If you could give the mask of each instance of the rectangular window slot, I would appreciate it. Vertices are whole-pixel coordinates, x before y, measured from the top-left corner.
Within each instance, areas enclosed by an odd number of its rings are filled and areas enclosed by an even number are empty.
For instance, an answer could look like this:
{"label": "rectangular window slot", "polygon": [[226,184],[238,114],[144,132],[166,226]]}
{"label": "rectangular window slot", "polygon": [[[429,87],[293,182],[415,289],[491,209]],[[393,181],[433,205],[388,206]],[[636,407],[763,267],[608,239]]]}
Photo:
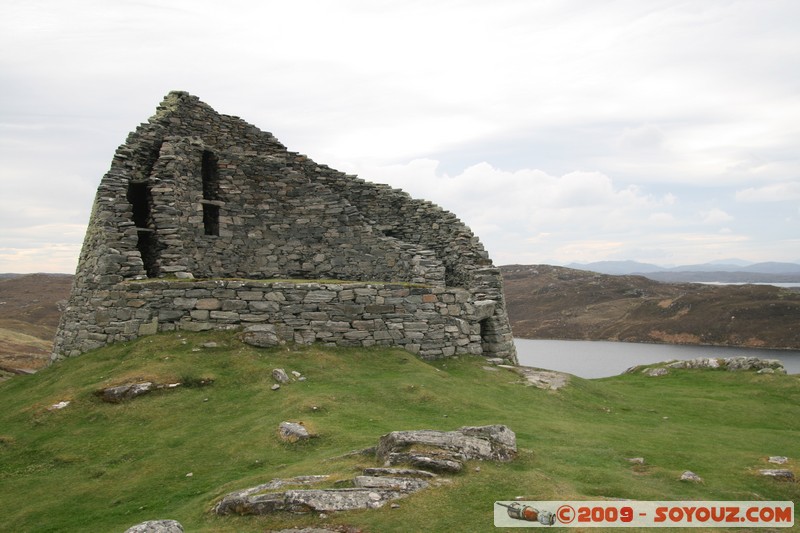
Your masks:
{"label": "rectangular window slot", "polygon": [[211,151],[205,150],[202,155],[201,171],[203,198],[202,202],[204,230],[205,235],[214,236],[219,236],[219,218],[220,206],[225,204],[219,200],[219,188],[218,159]]}
{"label": "rectangular window slot", "polygon": [[131,205],[133,222],[137,231],[137,247],[139,251],[148,277],[156,277],[158,273],[158,253],[159,247],[154,228],[147,226],[152,226],[151,213],[152,195],[147,182],[130,181],[128,187],[127,198]]}

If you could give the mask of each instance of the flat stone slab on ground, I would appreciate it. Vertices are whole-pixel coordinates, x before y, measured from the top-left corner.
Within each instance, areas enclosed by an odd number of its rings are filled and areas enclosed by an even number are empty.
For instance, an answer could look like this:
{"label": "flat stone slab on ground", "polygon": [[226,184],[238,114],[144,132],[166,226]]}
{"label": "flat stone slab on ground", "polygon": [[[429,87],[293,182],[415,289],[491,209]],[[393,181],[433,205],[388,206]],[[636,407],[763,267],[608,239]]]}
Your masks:
{"label": "flat stone slab on ground", "polygon": [[362,509],[372,509],[381,507],[389,501],[403,497],[406,493],[399,491],[363,488],[353,488],[351,489],[329,489],[289,490],[284,493],[285,509],[294,512],[329,512]]}
{"label": "flat stone slab on ground", "polygon": [[429,483],[427,481],[416,478],[372,476],[365,475],[363,476],[357,476],[354,480],[355,487],[398,491],[403,492],[414,492],[428,487]]}
{"label": "flat stone slab on ground", "polygon": [[213,511],[219,515],[237,514],[244,515],[259,515],[282,509],[284,502],[282,493],[272,492],[285,487],[296,486],[307,486],[323,482],[331,476],[325,475],[312,475],[281,479],[275,479],[263,484],[229,493],[213,507]]}
{"label": "flat stone slab on ground", "polygon": [[311,527],[307,528],[298,528],[284,529],[277,531],[272,531],[269,533],[344,533],[348,531],[347,529],[343,529],[339,528],[334,529]]}
{"label": "flat stone slab on ground", "polygon": [[103,401],[110,403],[120,403],[124,401],[129,400],[150,392],[156,387],[153,382],[140,382],[136,383],[130,383],[103,389],[96,393]]}
{"label": "flat stone slab on ground", "polygon": [[374,476],[388,476],[411,477],[433,478],[438,477],[437,474],[425,470],[402,468],[387,468],[367,468],[363,470],[363,475]]}
{"label": "flat stone slab on ground", "polygon": [[554,371],[522,366],[500,365],[502,368],[506,368],[514,371],[525,379],[527,385],[547,390],[557,390],[566,386],[569,383],[570,375],[565,373]]}
{"label": "flat stone slab on ground", "polygon": [[180,523],[174,520],[167,519],[165,520],[153,520],[140,523],[126,530],[125,533],[184,533],[184,528]]}
{"label": "flat stone slab on ground", "polygon": [[295,527],[288,529],[282,529],[278,531],[271,530],[266,533],[361,533],[361,529],[350,526],[332,526],[334,525],[326,527]]}
{"label": "flat stone slab on ground", "polygon": [[414,446],[433,447],[447,451],[454,459],[467,460],[471,459],[509,461],[516,457],[516,436],[508,427],[501,425],[489,426],[466,426],[454,431],[420,430],[404,431],[396,431],[385,435],[380,438],[376,454],[379,460],[386,461],[391,453],[402,452],[413,450]]}
{"label": "flat stone slab on ground", "polygon": [[463,468],[463,463],[447,454],[436,455],[432,454],[410,453],[390,453],[385,460],[385,464],[390,465],[398,465],[407,464],[419,468],[441,473],[459,473]]}
{"label": "flat stone slab on ground", "polygon": [[761,475],[775,478],[775,479],[787,481],[793,481],[795,478],[794,474],[791,470],[785,469],[761,469],[759,471]]}

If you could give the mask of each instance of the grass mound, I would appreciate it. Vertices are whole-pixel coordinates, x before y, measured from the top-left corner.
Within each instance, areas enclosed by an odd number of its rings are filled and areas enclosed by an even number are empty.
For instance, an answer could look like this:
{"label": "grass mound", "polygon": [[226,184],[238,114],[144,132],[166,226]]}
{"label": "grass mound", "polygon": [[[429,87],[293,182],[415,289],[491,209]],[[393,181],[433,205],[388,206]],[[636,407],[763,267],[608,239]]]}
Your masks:
{"label": "grass mound", "polygon": [[[800,486],[758,476],[769,455],[786,455],[796,476],[800,435],[800,376],[685,370],[656,378],[633,374],[598,380],[572,379],[568,388],[553,392],[523,386],[511,371],[486,369],[482,357],[426,362],[398,349],[332,349],[313,346],[258,349],[240,343],[232,333],[213,332],[193,334],[163,334],[102,348],[28,376],[19,376],[0,384],[0,502],[4,510],[2,531],[121,531],[145,519],[168,518],[179,520],[188,531],[243,532],[325,524],[349,524],[371,531],[493,531],[493,502],[523,496],[531,500],[626,498],[648,500],[798,500]],[[505,424],[516,432],[520,456],[512,463],[472,463],[448,485],[429,489],[399,501],[400,507],[343,513],[326,517],[281,514],[269,517],[216,518],[208,509],[226,493],[279,478],[332,473],[331,483],[351,478],[365,467],[376,466],[374,458],[347,453],[375,445],[380,434],[403,429],[455,429],[463,425]],[[96,390],[134,380],[192,385],[159,390],[122,404],[104,404],[95,394]],[[276,428],[284,420],[305,422],[319,437],[294,445],[280,441]],[[307,378],[271,391],[273,368],[298,371]],[[704,477],[702,484],[677,481],[685,469]],[[69,400],[67,408],[51,411],[50,405]],[[644,457],[645,465],[630,464],[630,457]]]}

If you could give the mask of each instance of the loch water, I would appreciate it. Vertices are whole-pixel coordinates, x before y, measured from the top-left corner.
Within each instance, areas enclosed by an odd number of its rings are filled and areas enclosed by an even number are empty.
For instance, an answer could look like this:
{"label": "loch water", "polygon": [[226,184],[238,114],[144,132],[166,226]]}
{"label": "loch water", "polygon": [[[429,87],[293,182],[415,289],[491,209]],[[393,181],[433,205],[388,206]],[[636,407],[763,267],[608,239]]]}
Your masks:
{"label": "loch water", "polygon": [[686,360],[701,357],[725,358],[742,356],[781,360],[788,374],[800,374],[800,351],[791,351],[730,347],[653,344],[600,341],[550,340],[533,340],[516,338],[515,344],[520,365],[566,372],[584,378],[601,378],[620,374],[630,367],[651,364],[671,360]]}

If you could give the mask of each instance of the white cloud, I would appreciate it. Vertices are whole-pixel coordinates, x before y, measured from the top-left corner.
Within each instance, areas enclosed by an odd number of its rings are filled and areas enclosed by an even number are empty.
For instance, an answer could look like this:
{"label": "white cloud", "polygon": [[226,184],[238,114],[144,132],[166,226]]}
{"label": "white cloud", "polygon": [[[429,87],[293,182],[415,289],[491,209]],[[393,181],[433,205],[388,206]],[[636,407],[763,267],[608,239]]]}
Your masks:
{"label": "white cloud", "polygon": [[704,224],[711,224],[711,225],[724,223],[731,221],[735,218],[730,215],[723,210],[718,208],[715,208],[710,210],[701,212],[700,215]]}
{"label": "white cloud", "polygon": [[788,182],[778,183],[757,187],[752,187],[737,191],[735,195],[736,200],[742,202],[774,202],[795,201],[800,200],[800,181],[792,181]]}
{"label": "white cloud", "polygon": [[665,134],[659,126],[650,124],[640,126],[625,128],[623,131],[619,141],[623,148],[629,148],[638,151],[645,151],[650,152],[660,150],[665,142]]}
{"label": "white cloud", "polygon": [[667,211],[674,202],[673,194],[658,199],[634,186],[618,187],[610,177],[598,172],[573,172],[560,176],[552,176],[538,169],[502,170],[484,162],[472,166],[453,176],[441,173],[436,160],[416,160],[404,165],[376,166],[346,169],[374,181],[386,183],[405,190],[414,197],[428,199],[457,214],[481,238],[496,263],[520,262],[522,257],[539,258],[534,262],[557,261],[562,263],[582,260],[579,254],[600,258],[603,254],[618,253],[631,248],[633,242],[659,240],[649,231],[678,224],[675,215]]}
{"label": "white cloud", "polygon": [[676,220],[674,216],[670,213],[660,212],[655,212],[650,214],[647,220],[654,225],[661,226],[670,226],[675,224]]}

